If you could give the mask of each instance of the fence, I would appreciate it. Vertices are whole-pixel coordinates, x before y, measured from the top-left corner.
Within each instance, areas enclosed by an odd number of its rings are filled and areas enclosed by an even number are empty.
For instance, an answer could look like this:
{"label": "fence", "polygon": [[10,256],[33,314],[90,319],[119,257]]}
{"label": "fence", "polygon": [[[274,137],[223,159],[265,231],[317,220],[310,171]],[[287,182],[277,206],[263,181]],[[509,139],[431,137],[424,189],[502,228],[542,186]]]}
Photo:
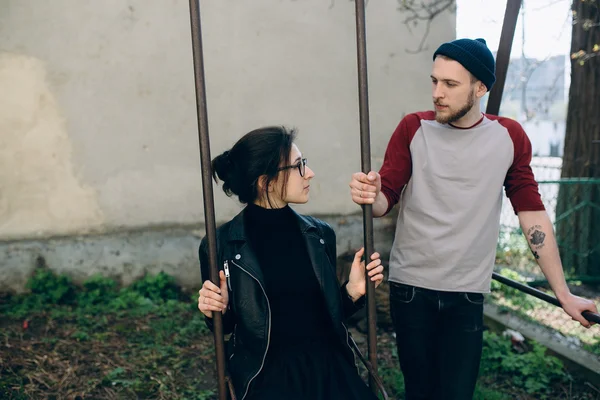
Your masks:
{"label": "fence", "polygon": [[[561,158],[534,158],[532,165],[539,187],[543,202],[554,225],[556,237],[565,271],[569,279],[592,283],[600,283],[600,214],[600,179],[576,178],[560,179]],[[518,218],[514,213],[509,201],[504,197],[501,219],[501,231],[498,246],[498,265],[507,266],[532,280],[543,280],[543,276],[530,252],[526,241],[519,226]]]}

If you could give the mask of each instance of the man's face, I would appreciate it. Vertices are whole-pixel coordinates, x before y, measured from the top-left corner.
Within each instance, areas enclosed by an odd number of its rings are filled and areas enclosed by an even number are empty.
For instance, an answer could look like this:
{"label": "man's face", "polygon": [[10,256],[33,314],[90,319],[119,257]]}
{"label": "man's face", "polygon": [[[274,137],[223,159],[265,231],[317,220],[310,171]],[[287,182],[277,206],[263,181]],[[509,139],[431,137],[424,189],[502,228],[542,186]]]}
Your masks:
{"label": "man's face", "polygon": [[443,124],[455,122],[462,118],[473,108],[475,101],[479,100],[476,94],[478,81],[472,83],[472,76],[469,71],[456,61],[437,56],[433,64],[433,70],[431,75],[432,83],[432,93],[435,110],[435,115],[436,121]]}

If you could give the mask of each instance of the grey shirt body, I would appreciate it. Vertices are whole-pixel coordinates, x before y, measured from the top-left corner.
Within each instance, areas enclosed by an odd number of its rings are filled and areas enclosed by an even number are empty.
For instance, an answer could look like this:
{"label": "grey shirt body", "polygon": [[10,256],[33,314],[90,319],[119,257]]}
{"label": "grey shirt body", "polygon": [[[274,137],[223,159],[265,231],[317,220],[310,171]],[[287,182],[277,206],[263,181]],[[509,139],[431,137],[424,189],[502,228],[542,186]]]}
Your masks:
{"label": "grey shirt body", "polygon": [[[500,215],[502,204],[502,191],[505,186],[516,212],[523,210],[544,210],[530,166],[531,146],[524,132],[516,122],[506,119],[491,119],[488,115],[472,128],[463,129],[436,122],[431,112],[408,115],[406,123],[401,123],[392,138],[381,170],[383,191],[390,203],[391,191],[399,195],[399,213],[389,266],[389,280],[433,290],[489,293],[500,226]],[[410,174],[402,174],[406,183],[385,175],[398,173],[398,166],[390,168],[386,163],[407,159],[398,153],[409,152]],[[399,144],[393,142],[395,136],[404,136]]]}

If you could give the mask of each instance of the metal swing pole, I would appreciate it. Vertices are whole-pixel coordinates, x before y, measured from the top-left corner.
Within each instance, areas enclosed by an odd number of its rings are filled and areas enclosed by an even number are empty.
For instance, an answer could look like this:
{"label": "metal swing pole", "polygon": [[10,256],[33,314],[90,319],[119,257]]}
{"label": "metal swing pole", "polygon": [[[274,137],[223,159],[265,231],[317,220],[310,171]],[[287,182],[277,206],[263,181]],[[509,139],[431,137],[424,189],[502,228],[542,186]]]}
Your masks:
{"label": "metal swing pole", "polygon": [[[219,287],[220,282],[217,264],[216,231],[215,213],[213,192],[209,135],[208,128],[205,80],[201,28],[200,7],[199,0],[189,0],[193,57],[199,140],[203,191],[204,211],[206,232],[208,244],[208,253],[210,280]],[[227,400],[225,373],[225,359],[222,317],[221,313],[213,312],[214,336],[219,400]]]}
{"label": "metal swing pole", "polygon": [[[369,173],[371,168],[370,132],[369,125],[367,58],[366,53],[366,33],[365,0],[356,0],[356,24],[357,46],[358,76],[361,155],[361,165],[363,173]],[[375,373],[377,372],[376,317],[375,286],[374,282],[367,278],[366,283],[367,312],[368,326],[368,359]],[[370,257],[374,250],[372,205],[363,205],[363,225],[365,266],[370,261]],[[377,386],[373,376],[369,374],[369,385],[372,391],[377,395]]]}
{"label": "metal swing pole", "polygon": [[498,116],[504,88],[510,59],[510,55],[520,9],[523,0],[508,0],[505,12],[502,28],[496,63],[496,82],[490,93],[486,109],[486,113]]}
{"label": "metal swing pole", "polygon": [[[508,0],[504,17],[496,64],[496,83],[490,93],[486,110],[486,114],[498,115],[510,60],[510,55],[520,9],[522,5],[522,0]],[[492,278],[497,281],[526,293],[539,299],[559,307],[562,307],[560,303],[556,298],[536,289],[505,277],[495,272],[494,271]],[[600,314],[585,311],[581,315],[590,322],[600,323]]]}

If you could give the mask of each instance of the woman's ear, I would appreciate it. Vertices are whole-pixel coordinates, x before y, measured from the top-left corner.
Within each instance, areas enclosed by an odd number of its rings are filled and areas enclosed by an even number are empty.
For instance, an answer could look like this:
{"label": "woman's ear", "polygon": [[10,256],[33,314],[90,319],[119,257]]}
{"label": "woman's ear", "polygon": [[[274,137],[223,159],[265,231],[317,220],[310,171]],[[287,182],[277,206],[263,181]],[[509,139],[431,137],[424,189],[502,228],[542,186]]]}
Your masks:
{"label": "woman's ear", "polygon": [[267,176],[266,175],[262,175],[258,177],[257,184],[259,191],[259,192],[263,192],[265,189],[267,180]]}
{"label": "woman's ear", "polygon": [[274,190],[275,185],[273,184],[275,183],[272,179],[268,184],[268,188],[267,185],[268,179],[267,175],[261,175],[258,179],[257,183],[259,190],[261,193],[265,191],[265,187],[269,191],[267,192],[272,193]]}

